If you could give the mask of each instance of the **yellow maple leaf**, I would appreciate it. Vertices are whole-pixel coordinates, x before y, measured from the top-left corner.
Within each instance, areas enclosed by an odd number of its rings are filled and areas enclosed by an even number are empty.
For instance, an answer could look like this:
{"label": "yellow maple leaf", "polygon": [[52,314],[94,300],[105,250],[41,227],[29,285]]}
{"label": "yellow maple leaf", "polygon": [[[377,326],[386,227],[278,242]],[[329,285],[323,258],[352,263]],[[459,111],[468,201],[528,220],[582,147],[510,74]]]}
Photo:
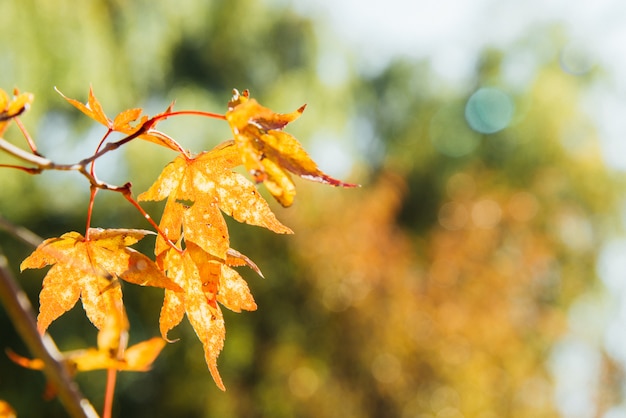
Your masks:
{"label": "yellow maple leaf", "polygon": [[63,98],[83,113],[108,128],[109,130],[123,133],[127,135],[133,135],[141,131],[137,136],[138,138],[164,146],[175,151],[182,151],[180,145],[173,139],[164,133],[154,128],[158,121],[165,119],[165,116],[172,112],[173,105],[169,106],[166,111],[151,118],[145,115],[140,118],[143,111],[141,108],[134,108],[125,110],[121,112],[112,120],[106,116],[102,106],[93,93],[93,88],[90,87],[88,99],[85,104],[77,100],[67,97],[57,89],[56,90]]}
{"label": "yellow maple leaf", "polygon": [[3,135],[7,128],[10,120],[27,110],[34,99],[34,95],[30,93],[20,93],[16,89],[14,92],[14,97],[10,98],[4,90],[0,89],[0,137]]}
{"label": "yellow maple leaf", "polygon": [[305,105],[291,113],[285,114],[276,113],[267,108],[260,105],[256,100],[250,98],[247,89],[241,94],[235,89],[234,94],[228,105],[228,111],[225,116],[233,132],[236,144],[245,167],[257,183],[263,182],[270,192],[282,206],[288,207],[292,204],[296,193],[294,184],[288,172],[295,174],[305,179],[335,186],[350,187],[356,187],[357,185],[343,182],[333,178],[322,172],[295,138],[282,130],[289,123],[295,120],[303,113]]}
{"label": "yellow maple leaf", "polygon": [[188,252],[181,254],[174,250],[169,250],[164,264],[170,278],[184,289],[184,293],[178,293],[166,290],[160,317],[160,327],[163,338],[167,340],[167,332],[181,321],[185,314],[203,345],[206,363],[216,384],[220,389],[226,390],[217,367],[217,359],[224,345],[225,333],[225,326],[222,312],[218,306],[211,307],[202,289],[202,283],[198,269]]}
{"label": "yellow maple leaf", "polygon": [[[119,301],[112,304],[113,309],[108,313],[103,326],[98,332],[97,341],[97,348],[80,349],[61,353],[61,358],[71,373],[105,369],[113,369],[123,371],[147,371],[158,356],[166,343],[162,338],[155,337],[127,348],[129,324],[123,304]],[[44,362],[39,359],[28,359],[8,350],[9,357],[16,363],[27,368],[39,370],[44,368]]]}
{"label": "yellow maple leaf", "polygon": [[223,347],[225,336],[225,326],[223,316],[218,303],[235,312],[256,310],[257,306],[245,281],[238,273],[223,262],[215,258],[193,243],[189,243],[182,254],[170,248],[165,254],[163,264],[168,276],[184,290],[182,293],[166,290],[160,317],[160,328],[163,339],[167,339],[168,332],[182,321],[185,314],[203,345],[206,363],[219,389],[226,390],[217,367],[217,358]]}
{"label": "yellow maple leaf", "polygon": [[[121,359],[111,356],[110,353],[104,350],[93,348],[74,350],[62,353],[62,361],[67,365],[69,370],[80,372],[107,369],[114,369],[122,371],[131,371],[144,372],[149,370],[153,362],[158,356],[166,343],[162,338],[156,337],[140,342],[131,346],[125,350],[124,355]],[[45,366],[44,362],[39,359],[29,359],[21,356],[7,349],[7,354],[11,360],[23,367],[36,370],[42,370]]]}
{"label": "yellow maple leaf", "polygon": [[128,246],[134,244],[151,232],[142,230],[116,229],[110,230],[90,229],[90,239],[86,240],[81,234],[74,232],[65,233],[59,238],[47,239],[29,256],[21,263],[21,270],[29,268],[41,268],[47,265],[53,265],[45,276],[40,294],[40,311],[38,317],[38,329],[42,334],[53,321],[73,307],[80,297],[87,316],[99,330],[105,325],[108,315],[116,309],[122,298],[121,288],[114,279],[119,278],[135,284],[161,287],[177,291],[182,290],[164,275],[151,259]]}
{"label": "yellow maple leaf", "polygon": [[16,418],[17,416],[16,412],[15,411],[8,402],[4,401],[5,400],[0,399],[0,418]]}
{"label": "yellow maple leaf", "polygon": [[[264,227],[278,233],[293,233],[290,229],[278,221],[266,202],[250,181],[240,174],[231,170],[241,164],[239,155],[231,140],[209,151],[202,153],[192,158],[181,155],[167,165],[153,185],[145,192],[138,196],[138,200],[159,200],[168,199],[160,226],[164,230],[171,241],[176,242],[180,236],[180,227],[184,229],[185,242],[195,242],[207,252],[223,260],[229,247],[228,231],[222,212],[241,222]],[[160,237],[157,243],[157,255],[167,247]]]}

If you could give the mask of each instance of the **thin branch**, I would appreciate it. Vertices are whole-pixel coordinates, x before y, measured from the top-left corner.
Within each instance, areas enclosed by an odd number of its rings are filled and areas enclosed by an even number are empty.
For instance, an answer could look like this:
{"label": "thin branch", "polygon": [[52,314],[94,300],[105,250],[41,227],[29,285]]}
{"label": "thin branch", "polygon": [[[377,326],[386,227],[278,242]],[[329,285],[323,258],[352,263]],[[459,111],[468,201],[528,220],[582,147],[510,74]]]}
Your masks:
{"label": "thin branch", "polygon": [[114,142],[109,142],[98,152],[74,164],[57,164],[46,158],[26,151],[14,145],[3,138],[0,137],[0,150],[3,150],[12,156],[25,162],[30,163],[38,168],[37,173],[45,170],[78,171],[90,179],[90,183],[100,188],[111,189],[115,189],[115,186],[109,187],[99,187],[102,186],[109,186],[97,181],[85,168],[88,165],[105,154],[116,149],[143,134],[146,130],[142,128],[134,133]]}
{"label": "thin branch", "polygon": [[5,256],[0,253],[0,299],[17,331],[25,342],[34,357],[42,359],[45,364],[44,373],[57,391],[60,400],[71,417],[78,418],[97,418],[98,414],[88,400],[84,398],[70,376],[66,368],[60,361],[62,357],[53,341],[47,334],[41,336],[37,330],[35,315],[31,304],[26,295],[16,282],[8,266],[8,262]]}
{"label": "thin branch", "polygon": [[90,196],[87,214],[85,240],[88,241],[90,240],[90,228],[93,211],[94,205],[95,197],[99,189],[96,187],[94,187],[93,184],[90,188]]}
{"label": "thin branch", "polygon": [[39,174],[45,170],[73,171],[77,171],[89,180],[90,184],[96,188],[116,191],[120,192],[126,187],[112,185],[99,181],[86,169],[87,165],[103,155],[107,152],[111,151],[128,142],[137,136],[133,134],[119,141],[112,143],[108,143],[102,150],[88,158],[74,164],[57,164],[44,157],[30,153],[16,146],[0,137],[0,150],[4,150],[10,155],[25,162],[30,163],[36,166],[32,168],[15,166],[5,166],[3,167],[14,168],[34,174]]}
{"label": "thin branch", "polygon": [[41,170],[46,169],[53,168],[55,165],[49,160],[43,157],[28,152],[16,146],[11,143],[0,137],[0,148],[6,152],[14,157],[19,159],[25,162],[30,163],[36,166]]}
{"label": "thin branch", "polygon": [[23,135],[31,150],[33,154],[38,155],[40,155],[37,150],[36,143],[35,145],[34,141],[28,132],[26,128],[22,123],[20,119],[16,116],[13,120],[19,128]]}
{"label": "thin branch", "polygon": [[182,254],[183,251],[179,248],[169,239],[165,233],[146,211],[142,208],[140,204],[132,197],[131,188],[131,184],[127,182],[127,189],[121,192],[125,199],[130,202],[144,217],[152,226],[157,232],[166,242],[169,246],[178,252]]}
{"label": "thin branch", "polygon": [[112,414],[113,403],[116,383],[117,371],[116,369],[107,369],[107,380],[105,392],[105,399],[102,418],[111,418]]}
{"label": "thin branch", "polygon": [[135,132],[117,141],[113,142],[109,142],[99,151],[89,157],[82,160],[75,165],[86,166],[97,159],[101,157],[105,154],[118,148],[145,133],[149,129],[144,129],[145,123],[142,127]]}
{"label": "thin branch", "polygon": [[225,115],[211,112],[192,110],[183,110],[179,111],[173,111],[169,113],[165,113],[160,115],[158,115],[152,118],[154,120],[165,119],[172,116],[186,115],[207,117],[212,118],[223,120],[227,120],[226,119]]}
{"label": "thin branch", "polygon": [[40,174],[42,170],[38,168],[20,166],[18,165],[0,164],[0,168],[7,168],[16,169],[25,172],[29,174]]}

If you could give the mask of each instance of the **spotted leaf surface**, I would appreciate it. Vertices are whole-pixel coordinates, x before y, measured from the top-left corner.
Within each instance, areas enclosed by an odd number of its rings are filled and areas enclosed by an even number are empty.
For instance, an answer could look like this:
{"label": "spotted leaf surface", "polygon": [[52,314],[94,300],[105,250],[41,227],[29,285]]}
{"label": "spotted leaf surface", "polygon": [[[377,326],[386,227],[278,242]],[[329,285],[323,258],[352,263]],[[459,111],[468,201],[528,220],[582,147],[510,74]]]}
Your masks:
{"label": "spotted leaf surface", "polygon": [[53,321],[73,307],[80,297],[88,317],[95,326],[100,329],[104,326],[108,315],[117,309],[117,304],[121,303],[122,293],[117,278],[138,284],[161,287],[180,292],[179,287],[165,276],[149,258],[128,247],[143,238],[150,231],[121,229],[111,230],[91,229],[89,241],[78,232],[69,232],[60,237],[46,240],[28,257],[21,263],[21,269],[36,268],[52,265],[43,281],[43,287],[40,293],[40,311],[38,317],[38,330],[43,333]]}
{"label": "spotted leaf surface", "polygon": [[333,178],[322,172],[297,140],[291,135],[281,130],[289,123],[297,119],[304,111],[305,105],[290,114],[276,113],[267,108],[260,105],[256,100],[249,98],[249,93],[245,90],[242,95],[235,89],[233,97],[228,105],[228,111],[225,116],[234,135],[236,145],[245,167],[256,182],[263,182],[270,192],[280,204],[286,207],[292,205],[295,195],[295,188],[289,172],[306,179],[334,186],[351,187],[356,187],[355,184],[346,183]]}

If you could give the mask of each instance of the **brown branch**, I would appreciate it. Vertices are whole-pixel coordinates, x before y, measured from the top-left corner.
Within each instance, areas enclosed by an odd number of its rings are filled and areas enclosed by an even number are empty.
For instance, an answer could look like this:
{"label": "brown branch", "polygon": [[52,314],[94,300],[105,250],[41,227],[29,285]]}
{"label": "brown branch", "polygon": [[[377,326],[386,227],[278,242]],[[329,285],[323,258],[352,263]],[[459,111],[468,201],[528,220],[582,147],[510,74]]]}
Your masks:
{"label": "brown branch", "polygon": [[19,170],[25,172],[29,174],[40,174],[42,170],[38,168],[26,167],[17,165],[1,164],[0,163],[0,168],[10,168]]}
{"label": "brown branch", "polygon": [[151,119],[155,121],[159,120],[163,120],[173,116],[185,115],[200,116],[218,119],[222,120],[226,120],[225,115],[212,112],[201,111],[191,110],[182,110],[180,111],[172,111],[168,113],[164,113],[156,116]]}
{"label": "brown branch", "polygon": [[131,184],[127,182],[126,186],[126,190],[122,190],[122,194],[126,200],[130,202],[143,216],[152,226],[157,232],[157,234],[161,236],[169,246],[181,254],[184,253],[182,249],[177,247],[175,243],[170,240],[166,234],[153,219],[141,206],[132,196],[131,189]]}
{"label": "brown branch", "polygon": [[42,359],[45,364],[44,373],[57,391],[58,396],[70,416],[76,418],[97,418],[98,414],[88,400],[84,398],[70,376],[67,369],[60,360],[62,357],[53,341],[48,334],[41,336],[37,330],[34,312],[31,304],[26,295],[16,282],[8,266],[8,262],[5,256],[0,252],[0,299],[17,331],[28,347],[34,357]]}
{"label": "brown branch", "polygon": [[48,169],[53,167],[54,165],[51,161],[45,158],[26,151],[16,146],[11,143],[0,137],[0,149],[4,150],[9,154],[16,158],[34,165],[41,169]]}
{"label": "brown branch", "polygon": [[34,141],[28,132],[26,128],[22,123],[20,119],[16,116],[14,119],[14,121],[19,128],[33,154],[38,155],[39,155],[36,145]]}
{"label": "brown branch", "polygon": [[118,148],[138,135],[131,135],[116,142],[109,143],[99,152],[77,163],[71,164],[57,164],[50,160],[42,156],[30,153],[16,146],[0,137],[0,149],[6,152],[10,155],[25,162],[30,163],[35,166],[31,168],[23,167],[16,167],[6,166],[10,168],[18,168],[33,174],[38,174],[45,170],[73,171],[77,171],[87,178],[90,184],[96,188],[121,192],[125,189],[126,186],[115,186],[98,180],[86,169],[87,165],[108,152]]}

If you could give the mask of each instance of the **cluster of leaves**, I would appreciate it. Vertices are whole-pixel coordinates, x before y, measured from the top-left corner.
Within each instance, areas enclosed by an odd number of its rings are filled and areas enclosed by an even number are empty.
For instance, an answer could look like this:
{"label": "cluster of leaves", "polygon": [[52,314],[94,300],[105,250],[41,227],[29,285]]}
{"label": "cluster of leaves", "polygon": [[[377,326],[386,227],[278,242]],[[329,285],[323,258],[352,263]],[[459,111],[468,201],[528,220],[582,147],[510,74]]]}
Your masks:
{"label": "cluster of leaves", "polygon": [[[249,97],[249,93],[235,90],[225,115],[196,111],[173,111],[173,104],[162,113],[149,117],[139,108],[125,110],[112,119],[108,118],[91,89],[86,103],[62,96],[71,104],[106,128],[106,132],[92,155],[76,164],[59,165],[43,157],[17,118],[33,100],[32,94],[16,92],[12,100],[0,89],[0,135],[12,119],[17,122],[30,148],[29,153],[0,137],[0,148],[28,165],[1,165],[36,174],[49,169],[78,171],[89,180],[91,191],[85,235],[73,231],[44,241],[21,265],[22,270],[52,266],[43,280],[37,324],[40,333],[45,333],[51,323],[73,307],[80,298],[88,319],[99,329],[97,348],[65,353],[65,361],[75,370],[109,369],[142,371],[148,369],[168,340],[168,332],[186,316],[203,345],[207,365],[218,387],[225,389],[217,368],[217,358],[224,345],[225,325],[220,305],[236,312],[256,310],[256,304],[245,281],[233,267],[248,266],[262,276],[258,267],[247,257],[231,247],[224,213],[241,222],[266,228],[276,233],[288,234],[293,232],[278,220],[254,184],[263,182],[270,193],[284,207],[290,206],[296,195],[291,173],[306,179],[336,186],[354,187],[325,175],[307,154],[297,140],[282,129],[302,114],[304,106],[290,114],[275,113]],[[135,199],[132,195],[130,182],[118,187],[98,180],[95,169],[97,158],[135,139],[148,141],[176,151],[177,155],[164,169],[150,188]],[[163,288],[165,293],[160,319],[161,338],[154,338],[127,348],[128,324],[123,303],[120,279],[137,285]],[[212,149],[195,155],[184,149],[176,140],[155,128],[159,121],[182,114],[202,116],[225,120],[231,127],[234,139],[224,142]],[[101,189],[119,192],[145,216],[157,232],[138,229],[100,229],[89,226],[95,195]],[[147,235],[156,233],[154,260],[130,247]],[[139,201],[166,201],[160,221],[156,222],[141,208]],[[11,357],[20,364],[37,369],[42,367],[41,361],[25,359],[13,353]],[[253,181],[232,170],[242,165],[248,170]],[[114,142],[108,139],[113,131],[122,134],[123,138]]]}

